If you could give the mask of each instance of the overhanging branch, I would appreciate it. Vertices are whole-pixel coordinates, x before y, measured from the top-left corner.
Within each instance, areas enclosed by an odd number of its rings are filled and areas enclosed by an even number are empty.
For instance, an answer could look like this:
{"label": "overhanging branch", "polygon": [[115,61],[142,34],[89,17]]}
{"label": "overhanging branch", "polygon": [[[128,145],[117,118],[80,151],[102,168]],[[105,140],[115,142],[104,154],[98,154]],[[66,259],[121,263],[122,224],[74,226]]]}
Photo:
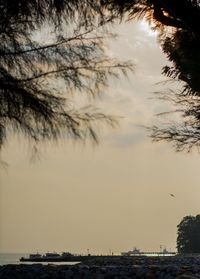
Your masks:
{"label": "overhanging branch", "polygon": [[161,6],[158,0],[153,0],[153,5],[154,13],[153,13],[155,20],[156,20],[165,25],[168,26],[179,28],[181,28],[185,29],[186,27],[181,21],[175,18],[170,17],[165,15]]}

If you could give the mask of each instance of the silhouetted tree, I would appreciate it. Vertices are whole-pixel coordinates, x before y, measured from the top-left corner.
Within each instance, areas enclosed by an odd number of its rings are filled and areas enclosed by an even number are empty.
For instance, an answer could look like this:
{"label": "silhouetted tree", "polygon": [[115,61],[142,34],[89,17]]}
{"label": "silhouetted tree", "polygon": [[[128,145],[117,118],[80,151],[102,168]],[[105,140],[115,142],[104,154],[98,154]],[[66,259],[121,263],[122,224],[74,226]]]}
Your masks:
{"label": "silhouetted tree", "polygon": [[[88,135],[97,140],[93,124],[96,120],[104,120],[113,125],[113,118],[98,112],[75,110],[69,99],[69,92],[76,91],[87,92],[93,95],[100,93],[108,84],[108,76],[117,74],[119,69],[123,70],[130,69],[130,64],[116,62],[108,58],[102,44],[104,40],[103,36],[96,31],[96,26],[102,26],[108,21],[126,18],[132,19],[145,17],[160,33],[160,42],[164,51],[172,63],[171,67],[163,67],[163,74],[181,82],[182,91],[174,93],[176,104],[182,107],[177,109],[182,112],[184,119],[181,125],[176,123],[167,127],[153,127],[151,136],[155,140],[166,140],[174,142],[177,150],[190,149],[194,146],[199,146],[200,141],[199,124],[199,91],[200,87],[199,70],[199,64],[200,4],[198,0],[100,0],[93,1],[89,0],[46,0],[26,0],[0,1],[0,34],[1,38],[0,51],[0,145],[5,141],[8,131],[21,131],[27,136],[37,141],[48,139],[56,139],[67,132],[71,137],[84,139]],[[34,32],[40,30],[43,35],[47,29],[51,29],[51,41],[45,42],[34,38]],[[64,92],[66,97],[62,97]]]}
{"label": "silhouetted tree", "polygon": [[164,26],[168,26],[188,30],[199,33],[200,29],[200,19],[199,0],[102,0],[101,2],[107,10],[109,10],[111,15],[110,17],[111,19],[128,17],[130,19],[138,18],[143,17],[150,21],[155,23],[158,27]]}
{"label": "silhouetted tree", "polygon": [[151,136],[154,141],[166,140],[173,142],[177,151],[185,150],[189,151],[194,147],[199,147],[200,143],[200,80],[199,76],[200,68],[200,54],[199,50],[200,44],[200,1],[196,0],[128,0],[123,1],[119,0],[112,0],[108,1],[104,0],[105,5],[112,14],[113,18],[119,17],[122,18],[126,16],[130,19],[139,18],[145,18],[159,33],[159,40],[162,47],[163,51],[171,62],[173,66],[165,66],[163,69],[163,74],[171,79],[179,82],[180,91],[175,91],[173,98],[171,92],[164,92],[163,99],[173,100],[175,107],[175,111],[181,113],[182,118],[182,122],[175,122],[166,126],[154,126],[151,130]]}
{"label": "silhouetted tree", "polygon": [[177,243],[177,247],[178,253],[183,254],[196,253],[200,253],[200,215],[196,215],[196,216],[185,216],[177,227],[178,228]]}
{"label": "silhouetted tree", "polygon": [[199,51],[200,43],[200,37],[198,34],[183,30],[177,30],[173,35],[166,38],[163,43],[163,49],[172,63],[172,66],[167,66],[163,68],[163,73],[168,77],[180,82],[180,90],[173,93],[173,99],[170,93],[166,92],[162,95],[166,100],[168,95],[169,96],[168,100],[173,100],[173,104],[175,105],[175,109],[182,117],[182,123],[180,121],[162,128],[154,126],[152,136],[154,140],[165,140],[172,141],[175,145],[177,151],[185,150],[189,151],[194,147],[199,147],[200,143],[200,81],[199,77],[200,67],[200,55]]}
{"label": "silhouetted tree", "polygon": [[[103,24],[104,20],[98,1],[82,0],[74,1],[58,0],[36,0],[1,0],[0,5],[0,107],[0,146],[5,142],[8,132],[21,132],[26,136],[36,142],[43,140],[56,139],[61,136],[69,136],[75,139],[85,139],[88,135],[97,142],[97,136],[94,128],[96,123],[103,121],[111,125],[115,124],[113,117],[102,113],[92,108],[77,109],[72,104],[71,94],[77,91],[88,93],[94,96],[105,90],[108,85],[108,76],[118,77],[119,72],[124,73],[133,66],[129,63],[120,63],[108,57],[104,47],[105,30],[99,32],[96,27]],[[98,13],[98,19],[94,16]],[[40,35],[38,40],[38,32]]]}

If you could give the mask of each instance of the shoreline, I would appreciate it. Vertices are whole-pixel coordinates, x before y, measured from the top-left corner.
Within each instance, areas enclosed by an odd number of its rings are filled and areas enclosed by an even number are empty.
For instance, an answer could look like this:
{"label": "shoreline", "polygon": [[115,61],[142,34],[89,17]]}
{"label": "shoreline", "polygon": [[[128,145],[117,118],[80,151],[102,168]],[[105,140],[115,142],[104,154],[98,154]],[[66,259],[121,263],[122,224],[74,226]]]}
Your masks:
{"label": "shoreline", "polygon": [[26,279],[44,278],[53,279],[85,279],[83,278],[92,279],[130,279],[134,278],[149,279],[160,278],[164,279],[183,278],[200,278],[200,257],[182,257],[178,256],[166,257],[134,257],[130,258],[122,257],[120,259],[108,257],[105,256],[100,259],[89,259],[83,263],[81,263],[74,265],[59,265],[53,264],[43,265],[42,263],[28,264],[11,264],[0,266],[0,278],[3,279],[17,279],[15,278]]}

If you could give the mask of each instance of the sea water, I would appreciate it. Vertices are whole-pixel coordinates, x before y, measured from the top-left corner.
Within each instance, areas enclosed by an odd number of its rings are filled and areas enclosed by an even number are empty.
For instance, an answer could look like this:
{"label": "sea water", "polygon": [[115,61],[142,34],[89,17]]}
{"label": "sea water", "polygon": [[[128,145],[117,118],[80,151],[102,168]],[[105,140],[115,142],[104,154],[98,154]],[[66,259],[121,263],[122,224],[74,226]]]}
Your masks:
{"label": "sea water", "polygon": [[[20,262],[20,258],[25,257],[23,258],[28,258],[29,256],[29,254],[15,253],[0,253],[0,265],[15,264],[37,264],[37,262]],[[50,264],[61,265],[73,265],[78,263],[76,262],[43,262],[40,264],[46,265]]]}
{"label": "sea water", "polygon": [[28,254],[12,253],[0,253],[0,265],[13,264],[20,264],[20,258],[23,257],[28,257]]}

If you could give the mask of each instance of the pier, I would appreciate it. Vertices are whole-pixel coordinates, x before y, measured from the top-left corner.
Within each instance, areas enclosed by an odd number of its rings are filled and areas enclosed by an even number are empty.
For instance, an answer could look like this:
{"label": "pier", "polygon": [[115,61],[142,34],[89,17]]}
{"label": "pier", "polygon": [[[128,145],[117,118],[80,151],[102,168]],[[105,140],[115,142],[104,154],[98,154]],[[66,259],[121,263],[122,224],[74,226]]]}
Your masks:
{"label": "pier", "polygon": [[105,258],[106,259],[116,259],[120,260],[120,259],[137,257],[152,256],[157,256],[161,257],[168,256],[174,256],[178,254],[175,252],[165,252],[167,253],[159,252],[141,252],[137,254],[127,255],[80,255],[64,256],[48,258],[44,257],[34,258],[25,258],[23,257],[19,260],[22,262],[82,262],[93,259],[97,259],[96,260]]}

